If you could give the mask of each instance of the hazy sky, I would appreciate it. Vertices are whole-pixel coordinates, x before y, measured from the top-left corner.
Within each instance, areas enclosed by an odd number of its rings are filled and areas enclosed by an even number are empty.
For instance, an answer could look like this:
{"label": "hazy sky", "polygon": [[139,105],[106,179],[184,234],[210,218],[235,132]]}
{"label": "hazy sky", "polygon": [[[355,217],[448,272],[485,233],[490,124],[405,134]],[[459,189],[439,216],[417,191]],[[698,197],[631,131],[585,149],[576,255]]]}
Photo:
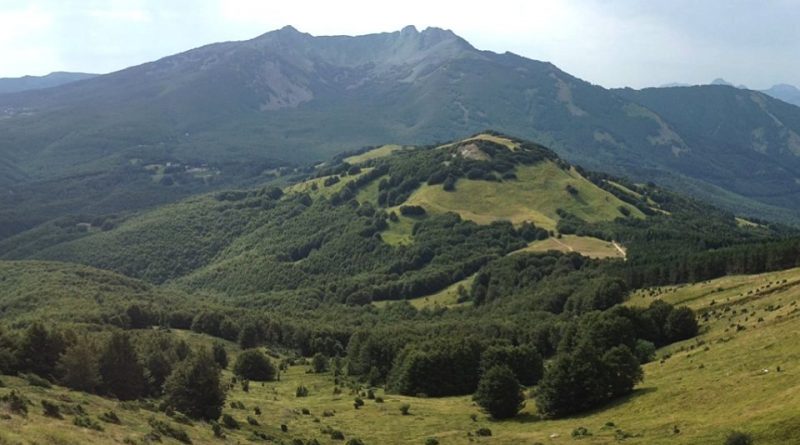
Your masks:
{"label": "hazy sky", "polygon": [[0,77],[44,74],[54,71],[110,72],[212,42],[247,39],[290,24],[302,31],[317,35],[356,34],[397,30],[410,23],[421,29],[430,26],[449,28],[479,48],[499,52],[510,51],[534,59],[548,61],[585,80],[608,87],[626,86],[641,87],[673,82],[706,83],[717,77],[754,88],[764,88],[776,83],[800,84],[800,0],[523,0],[463,1],[407,0],[390,2],[350,0],[328,1],[291,0],[282,2],[245,0],[0,0]]}

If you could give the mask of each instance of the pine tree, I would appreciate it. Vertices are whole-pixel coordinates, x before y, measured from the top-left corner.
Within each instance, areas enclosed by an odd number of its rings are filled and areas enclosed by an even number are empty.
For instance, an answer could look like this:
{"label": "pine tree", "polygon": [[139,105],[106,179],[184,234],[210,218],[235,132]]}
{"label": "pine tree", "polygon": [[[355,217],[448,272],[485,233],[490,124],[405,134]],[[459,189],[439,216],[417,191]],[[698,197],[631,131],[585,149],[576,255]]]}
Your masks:
{"label": "pine tree", "polygon": [[117,332],[110,338],[100,359],[100,372],[103,382],[104,390],[122,400],[131,400],[139,398],[145,394],[147,386],[143,367],[127,333]]}
{"label": "pine tree", "polygon": [[167,379],[165,385],[165,399],[170,406],[188,416],[196,419],[215,420],[220,417],[225,400],[225,394],[220,381],[221,372],[211,352],[203,349],[189,359],[179,364]]}
{"label": "pine tree", "polygon": [[60,382],[65,386],[80,391],[91,393],[97,391],[102,382],[99,369],[99,359],[100,355],[97,347],[93,341],[87,337],[82,337],[64,351],[58,362],[57,369],[61,375]]}
{"label": "pine tree", "polygon": [[59,358],[65,347],[65,343],[62,335],[56,331],[51,331],[46,328],[42,324],[37,322],[30,326],[23,336],[17,352],[18,356],[18,364],[21,370],[34,373],[42,377],[51,378],[55,373],[55,368]]}

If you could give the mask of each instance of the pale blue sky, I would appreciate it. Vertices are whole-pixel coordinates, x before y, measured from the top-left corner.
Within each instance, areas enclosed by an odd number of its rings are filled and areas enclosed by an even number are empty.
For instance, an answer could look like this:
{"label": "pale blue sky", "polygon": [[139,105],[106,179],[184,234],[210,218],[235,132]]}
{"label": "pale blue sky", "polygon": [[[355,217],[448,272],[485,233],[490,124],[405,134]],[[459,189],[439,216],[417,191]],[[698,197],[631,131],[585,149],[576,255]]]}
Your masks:
{"label": "pale blue sky", "polygon": [[630,0],[494,0],[490,2],[410,0],[388,2],[355,0],[323,1],[183,0],[0,0],[0,77],[45,74],[52,71],[110,72],[212,42],[247,39],[288,24],[315,35],[367,33],[398,30],[408,24],[449,28],[479,48],[500,52],[509,51],[534,59],[550,61],[578,77],[608,87],[626,86],[641,87],[673,82],[706,83],[717,77],[754,88],[765,88],[775,83],[800,83],[800,0],[672,0],[668,1]]}

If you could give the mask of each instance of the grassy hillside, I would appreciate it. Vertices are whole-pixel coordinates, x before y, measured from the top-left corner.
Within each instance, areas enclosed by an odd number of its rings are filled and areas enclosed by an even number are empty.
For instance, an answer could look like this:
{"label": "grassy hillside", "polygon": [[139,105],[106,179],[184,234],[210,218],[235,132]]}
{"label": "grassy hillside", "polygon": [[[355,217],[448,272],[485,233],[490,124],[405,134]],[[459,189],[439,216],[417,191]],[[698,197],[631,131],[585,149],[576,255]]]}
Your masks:
{"label": "grassy hillside", "polygon": [[[532,399],[517,419],[499,422],[489,420],[468,397],[421,398],[387,394],[378,388],[374,395],[383,399],[382,404],[363,396],[366,405],[356,411],[352,401],[358,394],[346,387],[337,395],[332,373],[312,374],[306,365],[291,366],[281,374],[281,381],[263,384],[252,383],[246,394],[237,384],[228,396],[228,402],[243,402],[245,409],[224,409],[243,425],[240,430],[226,430],[227,438],[223,443],[238,443],[258,431],[282,440],[317,438],[321,444],[338,443],[325,431],[339,430],[348,438],[358,437],[368,444],[419,444],[433,436],[443,445],[477,442],[491,444],[545,443],[562,444],[577,443],[571,432],[582,426],[592,434],[579,439],[581,443],[598,444],[628,443],[662,445],[681,443],[719,445],[730,430],[743,430],[752,434],[757,445],[791,444],[800,425],[794,413],[800,410],[800,387],[797,373],[800,368],[800,312],[797,305],[797,293],[800,288],[800,268],[771,274],[728,277],[698,284],[642,290],[632,296],[629,304],[642,305],[659,298],[676,303],[686,303],[707,317],[699,337],[658,350],[656,360],[644,366],[645,378],[632,395],[593,412],[556,421],[539,419]],[[57,388],[49,390],[30,386],[22,379],[2,376],[7,388],[0,388],[0,395],[16,389],[33,402],[27,419],[14,415],[0,422],[0,439],[8,443],[121,443],[127,438],[137,444],[151,428],[147,421],[151,416],[185,429],[194,443],[218,443],[207,424],[181,425],[159,413],[140,408],[132,410],[110,400]],[[122,420],[122,425],[102,424],[103,432],[73,426],[69,414],[64,421],[43,417],[38,404],[44,398],[69,407],[80,403],[91,418],[113,409]],[[475,438],[477,428],[491,428],[492,437]],[[295,389],[301,385],[309,389],[308,397],[295,397]],[[208,343],[207,338],[188,335],[197,344]],[[400,405],[410,404],[410,415],[401,415]],[[246,425],[247,415],[257,419],[259,426]],[[288,425],[288,433],[280,432],[280,424]],[[252,412],[258,406],[261,416]],[[176,443],[165,437],[165,443]]]}
{"label": "grassy hillside", "polygon": [[38,319],[46,319],[52,322],[78,322],[103,324],[134,302],[142,304],[155,303],[162,307],[182,305],[187,299],[183,292],[156,287],[151,284],[112,272],[70,263],[32,261],[0,261],[0,317],[6,323],[23,323]]}
{"label": "grassy hillside", "polygon": [[[434,212],[456,212],[464,218],[484,224],[499,220],[508,220],[515,224],[528,221],[547,229],[554,230],[559,217],[556,210],[562,209],[589,222],[605,221],[624,216],[618,207],[626,207],[636,218],[645,216],[639,210],[594,185],[573,169],[565,170],[550,161],[538,165],[521,167],[516,170],[518,180],[492,183],[462,179],[458,181],[454,192],[446,192],[441,187],[423,186],[408,198],[408,205],[420,205]],[[570,193],[568,186],[573,187],[578,193]]]}
{"label": "grassy hillside", "polygon": [[601,240],[596,238],[571,235],[566,235],[560,238],[549,238],[545,240],[537,241],[533,242],[528,246],[517,252],[544,252],[552,250],[563,252],[577,252],[587,257],[604,259],[607,258],[625,258],[625,248],[617,243]]}

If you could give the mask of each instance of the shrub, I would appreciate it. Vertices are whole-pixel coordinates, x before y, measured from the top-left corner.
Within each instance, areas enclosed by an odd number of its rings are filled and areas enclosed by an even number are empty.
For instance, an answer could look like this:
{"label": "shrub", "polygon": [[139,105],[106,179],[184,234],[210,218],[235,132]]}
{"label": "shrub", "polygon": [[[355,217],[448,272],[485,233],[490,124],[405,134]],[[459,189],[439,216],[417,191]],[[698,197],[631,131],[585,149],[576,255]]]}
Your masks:
{"label": "shrub", "polygon": [[409,415],[410,413],[410,404],[406,404],[408,403],[401,405],[399,409],[402,415]]}
{"label": "shrub", "polygon": [[220,438],[224,438],[225,434],[221,425],[215,421],[212,421],[211,425],[214,436]]}
{"label": "shrub", "polygon": [[301,385],[296,388],[296,397],[307,397],[309,393],[308,389],[305,386]]}
{"label": "shrub", "polygon": [[222,425],[227,428],[230,429],[239,429],[239,424],[231,415],[227,414],[223,414],[222,417]]}
{"label": "shrub", "polygon": [[312,367],[315,373],[323,373],[327,371],[328,367],[328,358],[321,353],[317,353],[312,357],[311,364],[312,362]]}
{"label": "shrub", "polygon": [[259,424],[259,423],[256,419],[251,416],[247,416],[247,419],[246,419],[248,423],[249,424],[253,426],[258,426]]}
{"label": "shrub", "polygon": [[52,388],[51,383],[47,380],[35,374],[26,374],[25,378],[29,385],[48,389]]}
{"label": "shrub", "polygon": [[235,374],[240,377],[255,381],[269,381],[274,380],[276,373],[275,367],[269,359],[261,352],[254,349],[250,349],[241,353],[237,359],[233,369]]}
{"label": "shrub", "polygon": [[357,409],[364,405],[364,401],[360,397],[356,397],[354,400],[354,407]]}
{"label": "shrub", "polygon": [[364,445],[364,442],[360,439],[356,438],[352,438],[347,441],[346,445]]}
{"label": "shrub", "polygon": [[117,424],[121,424],[121,420],[118,416],[114,411],[109,411],[105,413],[104,413],[99,416],[98,416],[100,420],[108,423]]}
{"label": "shrub", "polygon": [[742,432],[736,431],[732,431],[726,438],[724,445],[753,445],[753,439],[749,434]]}
{"label": "shrub", "polygon": [[571,436],[574,438],[579,438],[584,437],[591,436],[590,432],[587,428],[583,427],[577,427],[572,431]]}
{"label": "shrub", "polygon": [[94,421],[86,415],[76,416],[73,420],[73,424],[78,427],[90,429],[98,431],[103,431],[103,427],[98,423]]}
{"label": "shrub", "polygon": [[222,343],[216,342],[212,348],[212,352],[214,360],[219,366],[219,367],[223,369],[227,368],[228,364],[228,358],[226,349]]}
{"label": "shrub", "polygon": [[43,408],[43,413],[45,416],[59,419],[63,418],[60,412],[60,409],[58,405],[54,403],[47,400],[41,400],[41,404]]}
{"label": "shrub", "polygon": [[434,437],[427,437],[425,441],[425,445],[439,445],[439,440]]}
{"label": "shrub", "polygon": [[1,397],[0,401],[6,402],[8,404],[8,408],[12,413],[25,416],[28,412],[28,405],[30,402],[23,396],[19,394],[16,390],[12,390],[9,394]]}
{"label": "shrub", "polygon": [[192,442],[187,432],[181,428],[173,426],[167,422],[159,420],[153,417],[152,417],[147,421],[155,433],[175,439],[182,443],[191,444]]}
{"label": "shrub", "polygon": [[488,428],[483,427],[476,430],[476,434],[477,436],[486,437],[492,436],[492,431]]}
{"label": "shrub", "polygon": [[345,438],[344,434],[340,431],[338,430],[334,430],[330,432],[330,435],[331,439],[336,440],[344,440]]}

